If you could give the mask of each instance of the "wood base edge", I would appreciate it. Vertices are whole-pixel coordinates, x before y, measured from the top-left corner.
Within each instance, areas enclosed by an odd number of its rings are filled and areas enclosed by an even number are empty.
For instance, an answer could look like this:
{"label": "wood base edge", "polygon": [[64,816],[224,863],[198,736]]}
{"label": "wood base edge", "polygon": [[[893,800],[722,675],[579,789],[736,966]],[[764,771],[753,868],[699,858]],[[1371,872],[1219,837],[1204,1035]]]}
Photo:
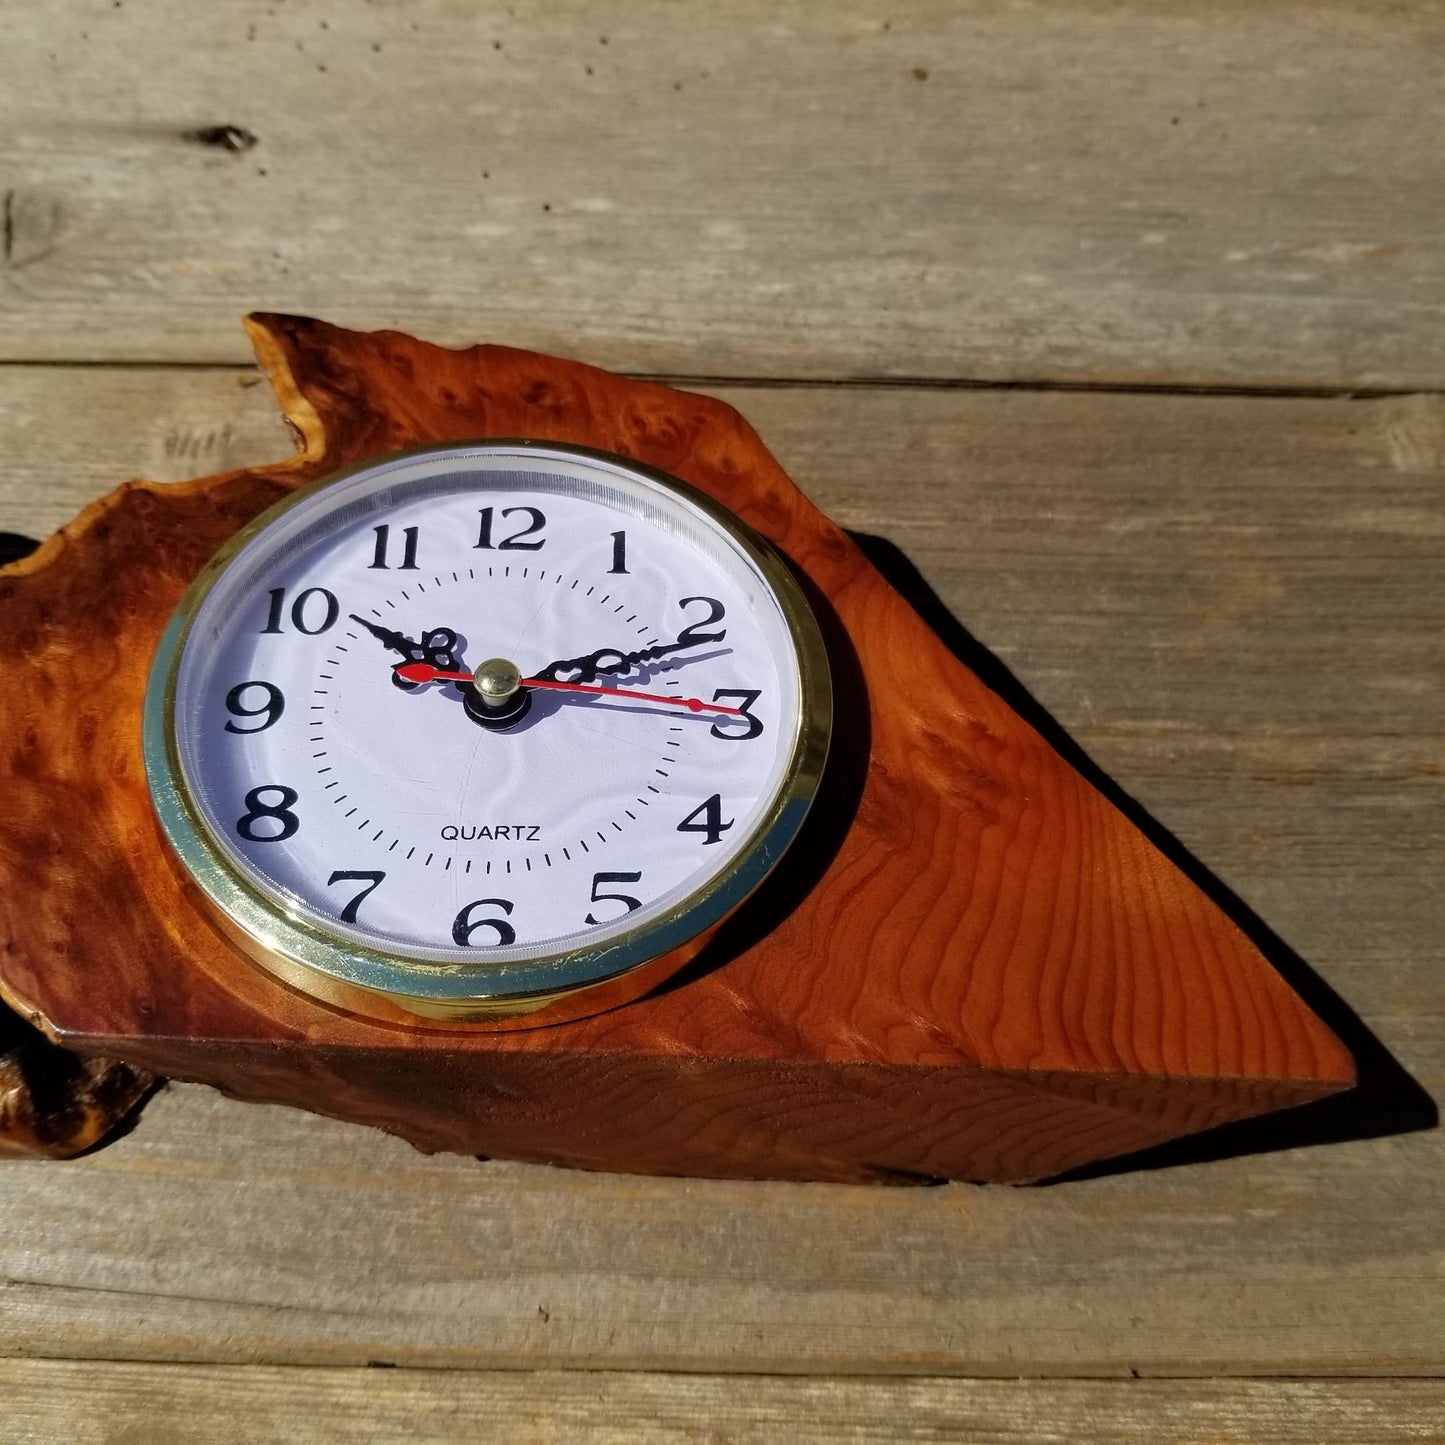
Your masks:
{"label": "wood base edge", "polygon": [[1336,1080],[1252,1078],[1170,1078],[1142,1075],[996,1071],[949,1065],[838,1064],[805,1060],[750,1061],[636,1054],[434,1054],[166,1040],[109,1040],[83,1044],[169,1077],[211,1085],[240,1100],[286,1105],[385,1130],[421,1149],[608,1172],[711,1178],[877,1183],[978,1182],[1029,1184],[1236,1120],[1313,1101],[1349,1086]]}

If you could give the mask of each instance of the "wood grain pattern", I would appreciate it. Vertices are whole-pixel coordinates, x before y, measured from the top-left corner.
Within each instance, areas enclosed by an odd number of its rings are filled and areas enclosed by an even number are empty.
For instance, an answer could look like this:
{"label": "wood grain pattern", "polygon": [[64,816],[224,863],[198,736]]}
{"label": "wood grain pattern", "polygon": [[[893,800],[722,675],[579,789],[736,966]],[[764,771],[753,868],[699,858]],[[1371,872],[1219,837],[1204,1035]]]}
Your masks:
{"label": "wood grain pattern", "polygon": [[[13,361],[244,361],[233,317],[253,307],[321,314],[357,327],[396,326],[458,344],[483,336],[653,374],[788,378],[871,377],[1323,387],[1440,387],[1445,177],[1435,137],[1445,122],[1438,67],[1445,27],[1439,3],[1230,4],[1225,22],[1213,0],[995,5],[913,0],[891,5],[637,0],[483,8],[458,0],[368,5],[339,15],[334,0],[35,4],[9,0],[0,11],[0,194],[7,222],[0,266],[0,354]],[[193,138],[226,124],[257,138],[234,148]]]}
{"label": "wood grain pattern", "polygon": [[1439,1442],[1445,1387],[1438,1381],[1283,1382],[1171,1381],[1029,1383],[930,1379],[867,1382],[846,1379],[547,1372],[482,1373],[256,1367],[248,1368],[0,1361],[10,1439],[18,1445],[64,1438],[72,1445],[192,1445],[284,1439],[296,1445],[362,1438],[374,1445],[422,1445],[476,1436],[481,1421],[490,1437],[526,1445],[573,1441],[689,1445],[701,1439],[768,1445],[778,1442],[983,1442],[994,1445],[1087,1438],[1091,1445],[1344,1445]]}
{"label": "wood grain pattern", "polygon": [[[132,485],[112,495],[0,582],[0,597],[27,683],[10,728],[17,805],[0,830],[8,899],[44,899],[42,909],[5,908],[5,992],[82,1052],[110,1051],[157,1071],[207,1079],[245,1097],[297,1102],[390,1127],[424,1147],[651,1172],[822,1178],[956,1177],[1021,1181],[1335,1090],[1353,1081],[1353,1063],[1232,922],[936,639],[851,542],[802,498],[737,414],[713,401],[558,360],[491,347],[449,352],[392,332],[363,335],[298,318],[255,317],[250,329],[303,449],[291,462],[169,489]],[[418,440],[491,434],[569,439],[640,457],[709,491],[782,547],[836,613],[846,634],[835,664],[856,669],[869,723],[842,732],[825,805],[762,894],[720,932],[681,984],[600,1019],[498,1037],[403,1034],[327,1012],[243,967],[198,918],[155,838],[135,749],[148,648],[187,579],[238,523],[298,481]],[[84,646],[95,699],[48,708]],[[83,848],[56,821],[78,812],[95,821]]]}

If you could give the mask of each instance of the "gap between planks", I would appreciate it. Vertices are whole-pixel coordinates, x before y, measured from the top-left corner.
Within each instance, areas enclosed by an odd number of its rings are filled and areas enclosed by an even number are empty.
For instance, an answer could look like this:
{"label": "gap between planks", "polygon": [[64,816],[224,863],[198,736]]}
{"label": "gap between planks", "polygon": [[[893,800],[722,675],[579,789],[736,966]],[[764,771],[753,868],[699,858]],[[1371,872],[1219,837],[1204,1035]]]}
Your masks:
{"label": "gap between planks", "polygon": [[[728,1366],[722,1361],[714,1371],[666,1364],[632,1365],[559,1360],[544,1367],[500,1362],[482,1365],[420,1360],[403,1363],[384,1358],[339,1362],[210,1359],[204,1356],[164,1358],[141,1353],[67,1354],[57,1351],[29,1353],[0,1349],[0,1388],[12,1368],[33,1366],[82,1371],[111,1366],[155,1371],[261,1375],[273,1372],[338,1377],[384,1371],[432,1379],[535,1379],[540,1378],[597,1379],[719,1380],[737,1385],[752,1381],[804,1383],[822,1382],[859,1387],[952,1385],[959,1386],[1126,1389],[1136,1386],[1237,1386],[1242,1389],[1283,1390],[1298,1386],[1363,1388],[1373,1384],[1410,1382],[1426,1390],[1438,1385],[1445,1410],[1445,1364],[1435,1363],[1423,1368],[1365,1369],[1337,1372],[1303,1370],[1252,1374],[1245,1370],[1205,1373],[1165,1368],[1114,1367],[1091,1372],[1062,1370],[1045,1374],[1011,1374],[978,1370],[908,1372],[894,1367],[849,1371]],[[178,1295],[169,1297],[183,1302],[197,1297]]]}
{"label": "gap between planks", "polygon": [[[947,392],[966,391],[1174,397],[1179,396],[1231,399],[1361,400],[1416,395],[1445,395],[1445,390],[1427,387],[1270,385],[1068,381],[1037,378],[998,380],[972,376],[940,377],[884,375],[817,376],[789,375],[752,376],[699,373],[619,371],[620,376],[686,389],[799,390],[874,390]],[[79,371],[260,373],[254,365],[224,360],[109,360],[101,359],[0,357],[0,369]]]}

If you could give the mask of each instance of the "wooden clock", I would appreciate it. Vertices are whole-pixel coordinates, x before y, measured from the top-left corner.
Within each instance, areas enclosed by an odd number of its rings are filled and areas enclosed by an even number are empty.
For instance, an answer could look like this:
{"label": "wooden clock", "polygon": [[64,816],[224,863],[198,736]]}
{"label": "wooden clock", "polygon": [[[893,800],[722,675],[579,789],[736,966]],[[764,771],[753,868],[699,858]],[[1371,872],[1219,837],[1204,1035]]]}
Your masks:
{"label": "wooden clock", "polygon": [[353,333],[306,318],[256,314],[246,324],[302,448],[292,460],[173,486],[127,483],[1,575],[0,993],[14,1012],[0,1034],[0,1151],[70,1153],[90,1145],[162,1075],[379,1126],[423,1148],[635,1172],[760,1178],[1026,1181],[1351,1086],[1354,1063],[1239,929],[1093,787],[950,653],[850,540],[799,493],[738,414],[720,402],[551,357],[491,346],[449,351],[398,333]]}

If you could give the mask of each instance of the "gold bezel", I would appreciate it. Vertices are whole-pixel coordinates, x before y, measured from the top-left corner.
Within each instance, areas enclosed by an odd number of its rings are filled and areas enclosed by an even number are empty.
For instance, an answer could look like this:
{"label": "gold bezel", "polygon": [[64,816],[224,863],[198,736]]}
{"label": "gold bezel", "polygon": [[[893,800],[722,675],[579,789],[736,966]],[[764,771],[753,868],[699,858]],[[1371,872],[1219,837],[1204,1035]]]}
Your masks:
{"label": "gold bezel", "polygon": [[[207,564],[181,600],[156,650],[145,698],[143,749],[152,802],[173,852],[200,889],[221,929],[251,960],[300,991],[339,1008],[373,1018],[438,1026],[477,1021],[522,1028],[613,1006],[622,977],[643,974],[721,921],[759,885],[797,834],[821,780],[833,715],[827,651],[816,618],[786,563],[770,545],[709,495],[659,469],[599,449],[524,438],[481,438],[412,448],[367,458],[300,488],[238,531]],[[279,904],[254,884],[217,843],[185,780],[175,728],[176,678],[198,608],[237,555],[290,510],[322,490],[383,464],[420,458],[475,457],[520,451],[598,462],[642,477],[696,507],[746,554],[773,593],[796,651],[799,683],[798,720],[792,751],[775,799],[730,863],[670,911],[600,945],[539,953],[534,960],[484,967],[406,959],[341,938]]]}

